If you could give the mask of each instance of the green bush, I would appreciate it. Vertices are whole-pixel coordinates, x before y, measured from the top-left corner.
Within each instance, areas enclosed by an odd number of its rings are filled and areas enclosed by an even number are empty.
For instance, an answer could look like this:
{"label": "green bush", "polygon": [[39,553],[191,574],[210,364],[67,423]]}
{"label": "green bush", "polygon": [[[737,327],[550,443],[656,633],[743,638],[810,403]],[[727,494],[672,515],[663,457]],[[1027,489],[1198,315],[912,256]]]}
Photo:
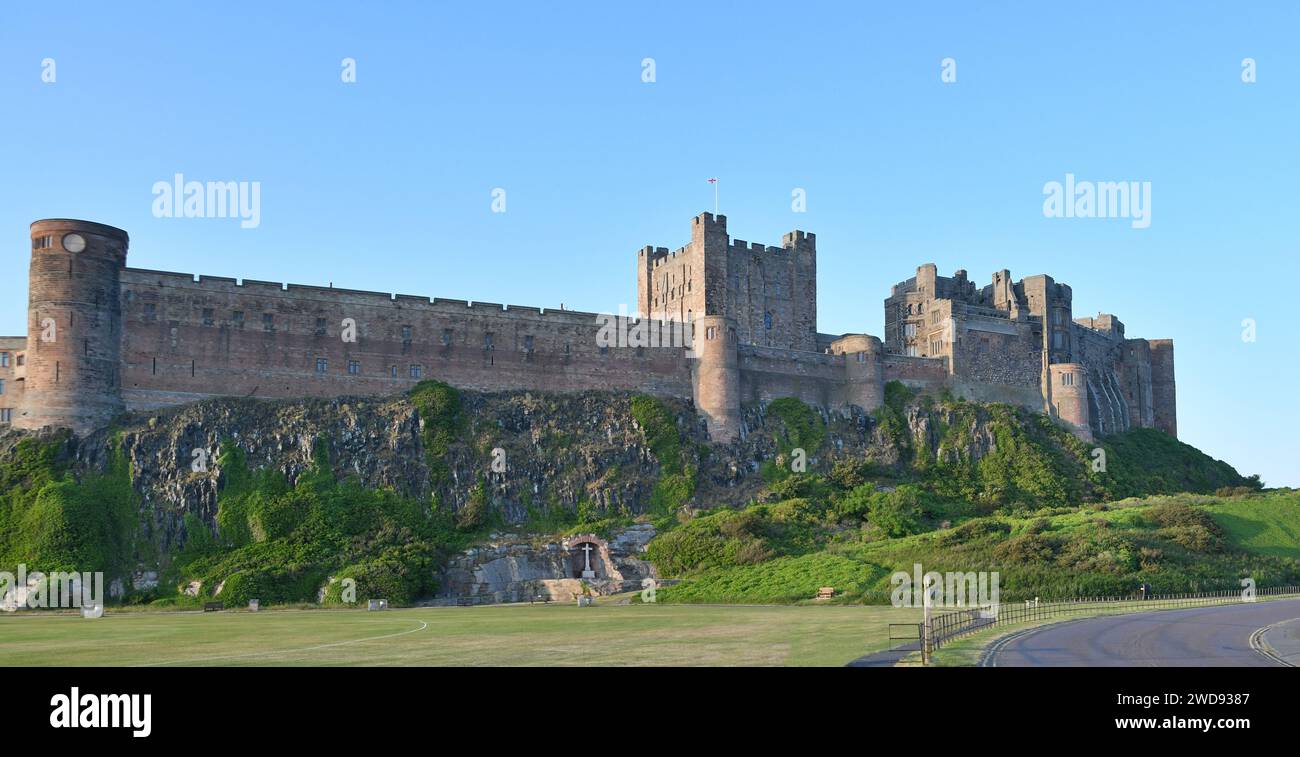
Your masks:
{"label": "green bush", "polygon": [[780,420],[784,430],[777,434],[778,451],[788,456],[794,448],[802,449],[809,456],[814,455],[821,447],[826,437],[826,428],[819,413],[797,398],[787,397],[774,400],[767,405],[767,414]]}
{"label": "green bush", "polygon": [[22,439],[0,463],[0,570],[14,571],[20,562],[30,571],[106,572],[110,580],[133,568],[139,499],[131,485],[129,467],[116,442],[111,444],[108,464],[102,473],[86,473],[78,481],[68,470],[63,451],[68,440],[65,434],[48,440]]}
{"label": "green bush", "polygon": [[965,522],[938,537],[938,543],[944,546],[953,546],[992,537],[1000,539],[1011,532],[1011,527],[1007,524],[991,518],[976,518]]}
{"label": "green bush", "polygon": [[435,486],[446,481],[450,471],[444,459],[451,445],[463,429],[465,424],[460,393],[453,387],[440,381],[426,380],[417,383],[410,393],[410,399],[416,410],[423,425],[421,435],[431,482]]}
{"label": "green bush", "polygon": [[1015,565],[1022,565],[1036,563],[1045,563],[1051,560],[1054,555],[1053,543],[1043,536],[1036,534],[1021,534],[1010,538],[996,546],[993,551],[994,558],[999,561]]}
{"label": "green bush", "polygon": [[1146,511],[1145,516],[1151,523],[1161,527],[1188,527],[1199,528],[1214,536],[1223,536],[1223,529],[1216,520],[1204,511],[1181,502],[1164,502],[1151,507]]}
{"label": "green bush", "polygon": [[[247,470],[242,452],[228,442],[222,449],[222,479],[228,484],[219,490],[217,517],[221,539],[205,542],[206,527],[192,513],[185,520],[189,540],[173,564],[172,584],[200,581],[207,596],[216,596],[229,606],[241,606],[254,597],[267,604],[315,602],[322,587],[326,586],[326,601],[337,601],[341,583],[326,584],[329,575],[356,580],[358,601],[381,597],[396,605],[407,604],[436,590],[433,577],[442,556],[464,545],[471,536],[458,527],[449,513],[386,489],[366,488],[354,479],[335,480],[325,443],[315,444],[312,464],[291,487],[279,473]],[[483,512],[485,496],[481,486],[471,500]],[[461,512],[475,513],[473,505]]]}

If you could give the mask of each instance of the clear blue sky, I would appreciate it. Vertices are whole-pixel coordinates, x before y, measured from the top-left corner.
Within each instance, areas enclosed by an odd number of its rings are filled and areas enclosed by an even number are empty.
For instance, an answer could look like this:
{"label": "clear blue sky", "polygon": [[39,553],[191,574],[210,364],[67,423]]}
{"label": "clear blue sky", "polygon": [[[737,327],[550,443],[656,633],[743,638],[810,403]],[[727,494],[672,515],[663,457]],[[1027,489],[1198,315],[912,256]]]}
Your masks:
{"label": "clear blue sky", "polygon": [[[1020,276],[1045,272],[1073,286],[1075,315],[1114,312],[1133,336],[1175,338],[1180,436],[1272,485],[1300,485],[1296,460],[1298,343],[1292,312],[1299,284],[1300,13],[1294,3],[1090,3],[1085,10],[1041,3],[531,3],[242,3],[6,3],[0,28],[0,232],[9,274],[0,281],[0,334],[24,332],[29,222],[44,217],[88,218],[128,229],[134,267],[599,311],[634,303],[634,255],[646,243],[676,248],[687,241],[691,215],[713,207],[707,177],[721,177],[721,207],[734,237],[774,244],[793,227],[818,233],[820,331],[882,333],[882,299],[922,262],[936,262],[943,275],[964,267],[981,286],[1003,266]],[[242,230],[236,220],[153,218],[151,186],[179,172],[191,179],[261,181],[261,226]],[[1068,173],[1087,180],[1152,182],[1152,226],[1135,231],[1126,220],[1044,218],[1042,187]],[[507,213],[489,212],[494,187],[507,189]],[[956,59],[957,83],[940,82],[940,60]],[[341,60],[357,60],[357,83],[340,82]],[[807,191],[807,213],[791,212],[791,190]],[[1240,80],[1244,57],[1257,60],[1257,83]],[[655,58],[657,82],[641,82],[641,60]],[[1256,319],[1257,342],[1242,342],[1244,318]],[[44,58],[55,59],[56,83],[41,82]]]}

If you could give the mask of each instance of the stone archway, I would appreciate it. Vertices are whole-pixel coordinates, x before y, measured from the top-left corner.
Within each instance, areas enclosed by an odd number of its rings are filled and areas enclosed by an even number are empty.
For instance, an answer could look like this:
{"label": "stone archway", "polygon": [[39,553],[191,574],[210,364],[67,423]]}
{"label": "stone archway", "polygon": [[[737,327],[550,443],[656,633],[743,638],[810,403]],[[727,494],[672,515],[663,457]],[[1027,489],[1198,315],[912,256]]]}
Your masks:
{"label": "stone archway", "polygon": [[569,555],[569,577],[589,580],[610,578],[608,574],[610,562],[607,542],[594,534],[585,534],[571,537],[564,541],[564,547]]}

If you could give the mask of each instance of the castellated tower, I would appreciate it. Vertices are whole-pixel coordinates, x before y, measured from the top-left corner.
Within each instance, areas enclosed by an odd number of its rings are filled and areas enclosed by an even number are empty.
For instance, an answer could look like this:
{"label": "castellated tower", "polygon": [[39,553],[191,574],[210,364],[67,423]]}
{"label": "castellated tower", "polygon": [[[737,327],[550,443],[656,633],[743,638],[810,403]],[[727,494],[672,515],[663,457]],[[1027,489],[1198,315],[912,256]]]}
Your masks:
{"label": "castellated tower", "polygon": [[704,416],[710,438],[716,441],[729,441],[739,436],[741,424],[740,403],[740,376],[735,322],[726,316],[700,316],[696,321],[692,348],[695,356],[692,367],[693,394],[697,410]]}
{"label": "castellated tower", "polygon": [[38,429],[47,426],[66,427],[83,434],[101,426],[124,409],[120,389],[121,335],[120,275],[125,263],[129,241],[127,232],[110,226],[80,220],[48,219],[31,224],[32,257],[29,272],[29,302],[26,376],[21,400],[13,425],[19,428]]}

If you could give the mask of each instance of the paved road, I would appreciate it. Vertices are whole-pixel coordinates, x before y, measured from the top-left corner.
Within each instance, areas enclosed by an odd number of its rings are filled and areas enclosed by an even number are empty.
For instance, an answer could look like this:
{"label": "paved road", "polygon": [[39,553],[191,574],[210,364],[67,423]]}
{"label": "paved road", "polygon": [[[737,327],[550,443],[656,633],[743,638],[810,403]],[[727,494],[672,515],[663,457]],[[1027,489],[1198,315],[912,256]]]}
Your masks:
{"label": "paved road", "polygon": [[1170,667],[1249,666],[1272,666],[1280,664],[1252,647],[1251,637],[1262,628],[1300,617],[1300,600],[1283,600],[1092,618],[1052,625],[1008,637],[991,647],[983,664],[998,666]]}

